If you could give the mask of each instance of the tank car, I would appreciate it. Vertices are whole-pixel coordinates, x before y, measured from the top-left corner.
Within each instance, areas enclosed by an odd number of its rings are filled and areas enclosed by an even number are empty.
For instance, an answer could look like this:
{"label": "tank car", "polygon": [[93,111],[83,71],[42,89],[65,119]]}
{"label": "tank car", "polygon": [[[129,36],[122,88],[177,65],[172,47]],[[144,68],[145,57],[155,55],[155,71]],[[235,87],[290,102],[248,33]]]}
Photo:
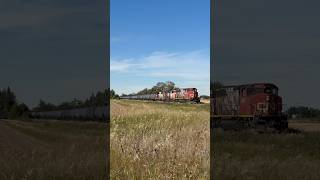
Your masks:
{"label": "tank car", "polygon": [[263,129],[270,128],[282,131],[288,128],[287,116],[282,113],[282,98],[278,94],[278,87],[271,83],[256,83],[254,84],[247,84],[243,85],[227,86],[214,90],[213,89],[212,109],[212,113],[213,117],[212,124],[214,128],[233,129],[237,130],[251,128],[259,129]]}

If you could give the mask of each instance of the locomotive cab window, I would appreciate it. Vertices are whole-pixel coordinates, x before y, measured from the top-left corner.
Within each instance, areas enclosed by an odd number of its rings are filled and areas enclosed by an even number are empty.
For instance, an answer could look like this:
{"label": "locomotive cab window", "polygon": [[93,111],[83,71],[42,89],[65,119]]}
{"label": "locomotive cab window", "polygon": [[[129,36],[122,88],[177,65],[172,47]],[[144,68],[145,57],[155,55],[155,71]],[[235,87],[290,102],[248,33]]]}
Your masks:
{"label": "locomotive cab window", "polygon": [[278,95],[278,90],[276,88],[266,87],[265,89],[265,93],[269,94]]}
{"label": "locomotive cab window", "polygon": [[251,88],[247,88],[247,93],[249,96],[254,95],[260,94],[265,92],[265,89],[264,88],[256,87],[249,87]]}

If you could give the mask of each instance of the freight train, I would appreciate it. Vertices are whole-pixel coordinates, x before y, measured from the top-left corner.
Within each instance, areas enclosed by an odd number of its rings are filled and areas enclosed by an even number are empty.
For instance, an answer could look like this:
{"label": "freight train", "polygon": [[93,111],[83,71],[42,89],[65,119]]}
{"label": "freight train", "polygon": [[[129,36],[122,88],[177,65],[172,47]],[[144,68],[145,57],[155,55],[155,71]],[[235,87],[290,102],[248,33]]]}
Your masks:
{"label": "freight train", "polygon": [[107,107],[108,106],[101,106],[99,107],[90,107],[73,109],[63,110],[43,111],[35,111],[31,112],[31,117],[37,119],[47,119],[66,120],[73,120],[94,121],[104,121],[108,120],[109,116],[109,111]]}
{"label": "freight train", "polygon": [[226,130],[230,129],[235,130],[239,130],[251,128],[264,130],[269,129],[282,131],[288,128],[287,116],[282,113],[282,98],[278,94],[278,88],[276,85],[269,83],[256,83],[254,84],[250,84],[230,86],[226,86],[213,90],[212,97],[212,124],[213,128],[222,128]]}
{"label": "freight train", "polygon": [[200,101],[200,99],[196,88],[182,88],[184,89],[180,89],[174,90],[168,93],[162,92],[157,93],[153,94],[133,95],[121,96],[120,99],[140,100],[149,100],[156,101],[175,102],[182,102],[199,103]]}

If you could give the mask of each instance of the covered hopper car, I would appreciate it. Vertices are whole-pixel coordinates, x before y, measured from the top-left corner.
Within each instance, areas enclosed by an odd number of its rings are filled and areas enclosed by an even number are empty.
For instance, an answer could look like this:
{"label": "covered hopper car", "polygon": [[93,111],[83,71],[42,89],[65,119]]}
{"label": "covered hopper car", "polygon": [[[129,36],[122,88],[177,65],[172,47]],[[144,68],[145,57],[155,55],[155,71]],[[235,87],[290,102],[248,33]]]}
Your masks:
{"label": "covered hopper car", "polygon": [[135,95],[121,96],[120,99],[140,100],[147,100],[158,101],[177,102],[186,102],[199,103],[200,101],[200,99],[196,88],[183,88],[185,89],[174,90],[168,93],[162,92],[157,93],[155,94],[151,94]]}
{"label": "covered hopper car", "polygon": [[107,107],[108,106],[102,106],[98,107],[91,107],[72,109],[63,110],[45,111],[35,111],[31,112],[31,117],[37,119],[49,119],[66,120],[70,120],[97,121],[106,121],[109,116],[109,111]]}
{"label": "covered hopper car", "polygon": [[262,129],[270,128],[282,131],[288,128],[288,124],[286,115],[282,113],[282,98],[278,94],[278,88],[276,85],[269,83],[256,83],[254,84],[250,84],[231,86],[227,86],[213,90],[212,109],[212,122],[213,128],[233,129],[245,129],[249,128]]}

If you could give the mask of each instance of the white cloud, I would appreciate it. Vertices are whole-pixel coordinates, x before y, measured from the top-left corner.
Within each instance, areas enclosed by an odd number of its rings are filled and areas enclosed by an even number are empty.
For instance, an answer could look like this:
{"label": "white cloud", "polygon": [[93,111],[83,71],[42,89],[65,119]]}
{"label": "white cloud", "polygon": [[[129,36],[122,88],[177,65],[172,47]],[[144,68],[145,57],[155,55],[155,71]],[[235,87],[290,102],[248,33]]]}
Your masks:
{"label": "white cloud", "polygon": [[123,38],[119,37],[112,36],[111,38],[110,36],[110,42],[113,43],[123,42],[125,40]]}
{"label": "white cloud", "polygon": [[135,64],[132,63],[132,59],[124,59],[126,60],[116,61],[111,60],[110,65],[110,71],[113,72],[129,72],[127,71],[135,65]]}
{"label": "white cloud", "polygon": [[[198,74],[204,71],[209,70],[209,57],[208,52],[202,50],[199,51],[185,52],[172,53],[164,52],[154,52],[149,55],[145,56],[141,58],[119,59],[115,59],[111,58],[110,70],[115,73],[120,72],[130,73],[135,73],[139,72],[145,75],[150,75],[162,77],[163,76],[171,76],[169,75],[177,76],[186,77],[190,76],[190,73],[196,73]],[[145,71],[152,71],[152,73],[148,73]],[[209,74],[206,75],[209,77]]]}

